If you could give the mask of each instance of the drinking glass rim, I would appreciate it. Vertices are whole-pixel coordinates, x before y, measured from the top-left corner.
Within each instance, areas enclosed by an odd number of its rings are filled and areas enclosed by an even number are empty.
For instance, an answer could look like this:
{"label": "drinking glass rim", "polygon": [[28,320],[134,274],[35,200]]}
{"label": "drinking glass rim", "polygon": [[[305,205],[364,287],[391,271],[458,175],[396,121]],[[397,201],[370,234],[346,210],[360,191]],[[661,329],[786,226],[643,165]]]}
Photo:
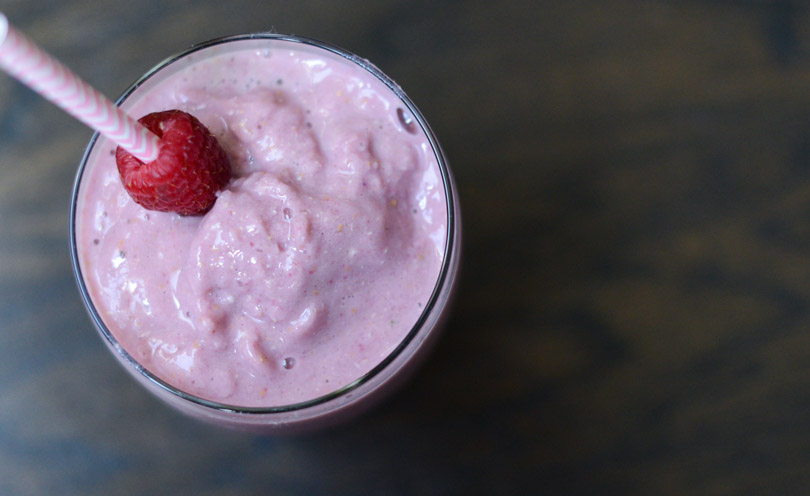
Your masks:
{"label": "drinking glass rim", "polygon": [[284,405],[264,407],[251,407],[232,405],[206,399],[183,391],[157,376],[136,360],[118,341],[105,324],[91,298],[82,274],[78,253],[76,230],[76,216],[78,212],[79,190],[87,162],[100,136],[98,132],[93,134],[83,154],[73,185],[69,216],[69,236],[72,267],[83,302],[97,329],[117,353],[142,376],[160,388],[183,400],[220,412],[255,415],[260,414],[278,414],[305,410],[344,397],[370,381],[389,367],[416,338],[434,310],[443,288],[453,280],[448,280],[450,271],[456,268],[455,252],[457,211],[455,206],[456,194],[446,157],[436,137],[424,117],[411,100],[394,81],[369,61],[337,46],[308,37],[267,32],[262,32],[222,37],[196,44],[165,59],[156,65],[139,78],[114,102],[119,106],[144,83],[172,64],[192,54],[217,46],[235,42],[257,40],[280,41],[300,44],[325,50],[345,59],[367,71],[391,90],[406,107],[425,135],[436,158],[444,189],[447,220],[442,265],[431,295],[422,312],[408,333],[389,354],[370,370],[353,381],[331,392],[309,400]]}

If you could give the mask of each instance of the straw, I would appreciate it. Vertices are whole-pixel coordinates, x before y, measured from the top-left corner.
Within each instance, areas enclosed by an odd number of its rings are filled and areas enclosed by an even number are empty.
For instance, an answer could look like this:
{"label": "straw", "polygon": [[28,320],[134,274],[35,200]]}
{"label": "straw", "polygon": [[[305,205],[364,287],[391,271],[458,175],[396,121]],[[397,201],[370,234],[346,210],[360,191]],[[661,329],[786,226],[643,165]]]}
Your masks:
{"label": "straw", "polygon": [[0,67],[14,77],[87,125],[110,139],[145,163],[153,161],[158,155],[158,137],[132,118],[62,64],[46,53],[33,42],[9,24],[5,15],[0,11]]}

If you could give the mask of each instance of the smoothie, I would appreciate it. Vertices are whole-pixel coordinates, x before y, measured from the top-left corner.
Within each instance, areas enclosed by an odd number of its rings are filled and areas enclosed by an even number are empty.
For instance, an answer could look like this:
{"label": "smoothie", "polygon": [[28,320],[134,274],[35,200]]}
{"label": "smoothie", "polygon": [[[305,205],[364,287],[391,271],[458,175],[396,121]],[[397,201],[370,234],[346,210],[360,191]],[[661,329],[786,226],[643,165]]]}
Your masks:
{"label": "smoothie", "polygon": [[309,45],[276,41],[264,45],[227,43],[191,53],[144,92],[136,90],[121,104],[133,116],[177,108],[193,114],[210,129],[232,161],[233,178],[206,215],[189,217],[147,210],[133,202],[122,187],[113,155],[114,145],[99,137],[80,175],[74,220],[76,255],[90,305],[119,348],[141,368],[183,393],[222,405],[241,407],[275,407],[315,400],[354,383],[398,351],[417,325],[436,322],[435,300],[441,291],[440,276],[448,264],[448,223],[447,172],[440,167],[441,155],[395,87],[380,79],[373,68]]}

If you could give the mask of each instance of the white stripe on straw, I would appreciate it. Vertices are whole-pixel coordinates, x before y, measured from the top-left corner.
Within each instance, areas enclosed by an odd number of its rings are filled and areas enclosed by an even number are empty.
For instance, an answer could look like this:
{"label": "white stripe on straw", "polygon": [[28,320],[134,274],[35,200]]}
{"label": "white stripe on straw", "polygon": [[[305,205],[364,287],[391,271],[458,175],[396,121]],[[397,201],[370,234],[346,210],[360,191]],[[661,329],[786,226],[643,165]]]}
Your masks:
{"label": "white stripe on straw", "polygon": [[9,24],[5,15],[0,11],[0,67],[19,80],[93,129],[104,135],[145,163],[153,161],[158,155],[158,137],[132,118],[62,64],[39,48],[36,44]]}

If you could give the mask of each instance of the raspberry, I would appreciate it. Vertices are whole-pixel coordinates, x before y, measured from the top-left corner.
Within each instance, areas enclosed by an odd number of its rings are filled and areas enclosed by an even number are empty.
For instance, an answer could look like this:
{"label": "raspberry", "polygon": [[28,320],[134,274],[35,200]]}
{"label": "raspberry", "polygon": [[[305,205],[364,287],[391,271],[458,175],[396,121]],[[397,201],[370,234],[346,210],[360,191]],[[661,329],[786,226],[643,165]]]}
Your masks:
{"label": "raspberry", "polygon": [[231,179],[231,166],[227,156],[209,130],[193,116],[180,110],[169,110],[148,114],[138,121],[159,137],[159,155],[154,161],[144,163],[119,146],[116,150],[116,162],[124,187],[134,201],[147,209],[168,212],[176,212],[182,215],[195,215],[204,213],[210,209],[216,200],[216,195]]}

